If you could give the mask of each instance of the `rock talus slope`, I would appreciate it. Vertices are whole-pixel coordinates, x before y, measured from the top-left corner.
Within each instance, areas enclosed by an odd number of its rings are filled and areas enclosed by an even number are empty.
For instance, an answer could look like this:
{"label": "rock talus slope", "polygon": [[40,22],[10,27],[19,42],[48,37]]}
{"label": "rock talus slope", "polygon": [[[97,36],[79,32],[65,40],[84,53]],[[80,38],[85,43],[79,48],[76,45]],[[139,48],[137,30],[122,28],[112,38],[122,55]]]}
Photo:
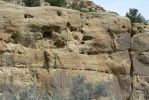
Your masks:
{"label": "rock talus slope", "polygon": [[149,48],[148,43],[149,37],[148,30],[148,26],[140,25],[136,24],[132,26],[129,19],[108,12],[92,13],[82,13],[78,11],[70,10],[62,8],[46,6],[47,7],[35,7],[31,8],[18,6],[5,3],[0,1],[0,100],[145,100],[149,99],[149,78],[148,74],[149,70]]}

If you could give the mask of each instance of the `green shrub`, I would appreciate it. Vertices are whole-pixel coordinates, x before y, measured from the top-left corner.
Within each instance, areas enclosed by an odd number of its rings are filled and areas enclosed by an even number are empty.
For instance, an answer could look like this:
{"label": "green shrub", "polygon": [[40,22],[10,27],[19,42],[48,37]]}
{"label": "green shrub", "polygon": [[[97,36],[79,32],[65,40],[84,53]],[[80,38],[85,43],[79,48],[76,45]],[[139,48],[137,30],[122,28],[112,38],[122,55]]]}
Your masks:
{"label": "green shrub", "polygon": [[96,12],[96,9],[94,8],[89,8],[89,12]]}
{"label": "green shrub", "polygon": [[97,85],[96,86],[94,90],[94,97],[98,98],[98,97],[102,96],[105,97],[109,95],[110,95],[110,91],[108,91],[108,87],[109,83],[102,81],[104,82],[101,82]]}
{"label": "green shrub", "polygon": [[108,91],[108,87],[109,83],[104,81],[102,82],[101,82],[94,87],[93,85],[85,82],[85,78],[82,76],[78,76],[73,79],[73,83],[72,86],[73,86],[71,90],[72,90],[71,92],[72,96],[72,100],[91,100],[96,99],[96,100],[101,97],[105,97],[110,95],[110,91]]}
{"label": "green shrub", "polygon": [[73,4],[71,5],[72,9],[80,11],[81,7],[79,6],[81,5]]}
{"label": "green shrub", "polygon": [[41,4],[40,0],[23,0],[23,1],[25,5],[25,6],[30,7],[34,7],[42,5]]}
{"label": "green shrub", "polygon": [[33,84],[31,85],[21,89],[16,95],[15,98],[16,96],[16,100],[50,100],[51,97],[47,94],[43,92],[45,91],[41,91],[37,85],[35,84]]}
{"label": "green shrub", "polygon": [[87,86],[84,81],[85,81],[85,78],[82,76],[78,76],[74,78],[73,81],[73,87],[71,92],[72,94],[72,100],[89,100],[89,95],[88,97],[89,91],[93,90],[91,89],[90,89],[92,86],[90,88],[87,88]]}
{"label": "green shrub", "polygon": [[145,19],[141,14],[141,12],[140,14],[138,10],[133,8],[132,10],[130,7],[129,12],[126,13],[126,17],[128,17],[131,21],[131,23],[145,23],[146,22]]}
{"label": "green shrub", "polygon": [[51,6],[56,6],[60,7],[65,6],[65,0],[46,0],[44,1],[50,3]]}

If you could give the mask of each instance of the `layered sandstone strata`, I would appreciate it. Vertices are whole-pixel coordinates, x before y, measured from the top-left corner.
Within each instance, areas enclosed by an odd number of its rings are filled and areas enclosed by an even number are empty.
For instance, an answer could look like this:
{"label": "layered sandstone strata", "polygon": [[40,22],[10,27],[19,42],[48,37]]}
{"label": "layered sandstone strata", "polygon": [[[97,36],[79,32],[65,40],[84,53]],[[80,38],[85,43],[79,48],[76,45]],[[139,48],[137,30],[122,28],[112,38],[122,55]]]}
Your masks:
{"label": "layered sandstone strata", "polygon": [[135,24],[131,27],[130,19],[119,16],[109,12],[87,13],[82,13],[78,11],[55,7],[45,6],[47,7],[36,7],[30,8],[8,4],[4,2],[0,2],[0,100],[66,100],[84,100],[95,100],[147,100],[149,93],[149,78],[148,74],[149,70],[149,46],[148,39],[149,41],[148,26]]}

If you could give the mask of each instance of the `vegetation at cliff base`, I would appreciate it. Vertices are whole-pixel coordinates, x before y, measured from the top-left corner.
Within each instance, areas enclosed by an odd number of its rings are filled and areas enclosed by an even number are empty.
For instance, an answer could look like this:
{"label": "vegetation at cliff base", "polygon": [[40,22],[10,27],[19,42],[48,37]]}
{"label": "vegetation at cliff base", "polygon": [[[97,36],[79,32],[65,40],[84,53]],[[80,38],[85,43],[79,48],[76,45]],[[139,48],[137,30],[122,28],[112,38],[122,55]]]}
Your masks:
{"label": "vegetation at cliff base", "polygon": [[109,86],[109,83],[105,81],[103,81],[99,83],[94,87],[92,84],[88,83],[85,82],[86,78],[85,80],[85,77],[81,76],[76,76],[78,77],[73,78],[73,82],[71,91],[72,97],[71,95],[72,100],[93,100],[93,99],[97,100],[98,98],[103,97],[110,96],[110,90],[109,92],[107,87]]}

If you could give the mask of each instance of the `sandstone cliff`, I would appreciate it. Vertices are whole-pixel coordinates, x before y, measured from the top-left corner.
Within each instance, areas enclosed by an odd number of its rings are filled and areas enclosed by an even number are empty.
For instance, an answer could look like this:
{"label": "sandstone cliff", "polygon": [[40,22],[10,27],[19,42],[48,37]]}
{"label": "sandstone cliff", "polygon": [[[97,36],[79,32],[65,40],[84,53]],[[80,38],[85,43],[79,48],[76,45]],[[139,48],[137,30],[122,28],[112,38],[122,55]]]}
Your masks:
{"label": "sandstone cliff", "polygon": [[[95,4],[93,1],[87,0],[64,0],[65,4],[64,6],[63,4],[63,7],[71,9],[74,9],[79,10],[83,12],[96,12],[105,11],[103,7],[100,6]],[[12,4],[23,6],[28,6],[22,1],[24,0],[1,0]],[[39,0],[39,5],[37,6],[41,5],[39,6],[48,6],[51,4],[48,2],[45,1],[47,0]]]}
{"label": "sandstone cliff", "polygon": [[78,11],[55,7],[45,6],[47,7],[35,7],[31,8],[13,5],[0,1],[0,100],[145,100],[149,99],[149,75],[148,77],[149,69],[149,26],[137,24],[131,25],[130,20],[127,18],[119,16],[109,12],[87,13],[82,13]]}

